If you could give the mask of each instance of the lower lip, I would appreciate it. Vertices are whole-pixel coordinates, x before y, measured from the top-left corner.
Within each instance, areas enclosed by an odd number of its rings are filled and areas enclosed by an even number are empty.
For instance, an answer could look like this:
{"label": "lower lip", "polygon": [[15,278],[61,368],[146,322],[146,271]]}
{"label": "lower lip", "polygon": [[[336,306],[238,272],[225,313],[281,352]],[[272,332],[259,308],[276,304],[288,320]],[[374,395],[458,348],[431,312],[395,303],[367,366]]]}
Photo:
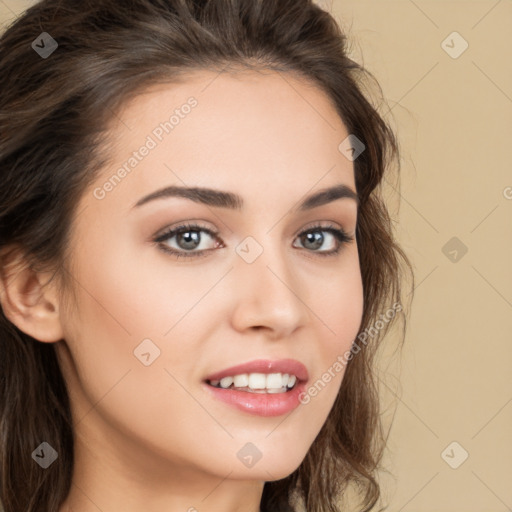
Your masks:
{"label": "lower lip", "polygon": [[267,417],[279,416],[290,412],[300,405],[299,395],[305,390],[305,382],[300,382],[292,390],[282,393],[254,393],[229,389],[217,388],[205,383],[204,384],[210,393],[217,399],[241,411],[260,416]]}

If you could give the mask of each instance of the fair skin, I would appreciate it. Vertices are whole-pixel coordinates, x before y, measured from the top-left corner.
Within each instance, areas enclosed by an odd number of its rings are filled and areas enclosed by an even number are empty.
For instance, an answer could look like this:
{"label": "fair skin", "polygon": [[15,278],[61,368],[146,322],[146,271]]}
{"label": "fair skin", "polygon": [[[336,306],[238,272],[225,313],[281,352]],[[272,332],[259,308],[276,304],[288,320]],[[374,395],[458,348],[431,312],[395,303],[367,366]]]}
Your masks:
{"label": "fair skin", "polygon": [[[75,288],[77,307],[66,307],[53,286],[41,287],[51,274],[19,272],[2,293],[5,312],[18,327],[42,342],[54,342],[70,393],[76,438],[73,486],[60,512],[163,511],[258,512],[264,482],[284,478],[299,466],[330,412],[344,376],[341,371],[307,405],[301,404],[287,416],[262,417],[237,410],[205,393],[202,381],[211,373],[256,359],[297,359],[307,367],[311,385],[351,346],[358,332],[363,312],[363,294],[356,240],[342,244],[338,254],[321,257],[340,243],[325,230],[320,249],[306,248],[301,232],[317,224],[341,228],[354,237],[357,220],[357,203],[343,197],[302,212],[296,207],[307,195],[341,184],[355,190],[353,164],[337,148],[348,133],[325,93],[290,74],[245,72],[237,75],[197,71],[181,84],[158,85],[127,104],[111,127],[112,163],[83,195],[73,225],[68,266]],[[192,95],[199,103],[101,200],[93,194],[146,142],[148,135]],[[184,220],[218,232],[215,238],[201,231],[202,257],[177,259],[151,240]],[[239,210],[202,204],[182,197],[163,197],[133,208],[142,197],[170,185],[202,187],[239,194],[244,204]],[[160,356],[147,367],[134,356],[134,349],[147,337],[160,349]],[[247,263],[234,249],[249,235],[264,249],[253,263]],[[263,455],[252,468],[242,464],[236,453],[250,441]],[[180,250],[176,235],[159,245]]]}

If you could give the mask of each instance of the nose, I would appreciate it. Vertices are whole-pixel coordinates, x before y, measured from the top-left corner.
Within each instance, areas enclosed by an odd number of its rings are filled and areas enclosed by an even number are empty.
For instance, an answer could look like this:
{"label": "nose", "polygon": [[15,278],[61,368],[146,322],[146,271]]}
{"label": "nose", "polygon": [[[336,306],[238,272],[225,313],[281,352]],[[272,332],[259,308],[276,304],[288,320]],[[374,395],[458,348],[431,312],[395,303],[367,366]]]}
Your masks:
{"label": "nose", "polygon": [[283,251],[275,250],[271,251],[269,247],[265,247],[262,254],[250,264],[242,258],[237,258],[232,275],[234,291],[234,303],[232,315],[232,327],[241,332],[249,330],[266,330],[266,335],[274,339],[279,339],[288,337],[297,329],[307,324],[310,318],[310,313],[305,294],[306,282],[300,278],[300,274],[294,273],[291,263]]}

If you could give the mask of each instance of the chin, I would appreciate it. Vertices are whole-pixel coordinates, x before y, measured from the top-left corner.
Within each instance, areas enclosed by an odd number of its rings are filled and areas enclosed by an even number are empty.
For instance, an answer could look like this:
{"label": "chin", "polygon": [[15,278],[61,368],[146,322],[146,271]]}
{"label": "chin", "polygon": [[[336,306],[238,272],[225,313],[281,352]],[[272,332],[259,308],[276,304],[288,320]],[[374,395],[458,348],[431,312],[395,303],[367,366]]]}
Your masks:
{"label": "chin", "polygon": [[269,458],[265,462],[263,458],[252,468],[239,474],[244,480],[249,474],[251,479],[257,479],[267,481],[275,481],[283,479],[287,477],[297,469],[303,461],[304,457],[298,458],[291,458],[287,457],[280,460],[274,460],[274,458]]}

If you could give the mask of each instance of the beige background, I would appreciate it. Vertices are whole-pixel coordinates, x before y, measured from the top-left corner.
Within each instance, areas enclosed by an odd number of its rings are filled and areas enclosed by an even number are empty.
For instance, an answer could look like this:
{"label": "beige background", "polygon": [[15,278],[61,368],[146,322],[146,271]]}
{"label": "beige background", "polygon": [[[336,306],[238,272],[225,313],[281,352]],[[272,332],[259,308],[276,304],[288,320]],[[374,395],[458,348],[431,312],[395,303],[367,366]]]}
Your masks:
{"label": "beige background", "polygon": [[[383,367],[381,377],[386,420],[395,415],[384,464],[390,473],[382,473],[383,491],[391,512],[498,512],[512,510],[512,380],[510,368],[512,361],[512,140],[512,6],[511,0],[467,1],[385,0],[326,0],[318,2],[332,11],[353,42],[353,58],[364,63],[380,82],[389,107],[381,110],[397,129],[402,148],[402,183],[397,235],[415,267],[416,287],[402,359]],[[4,25],[32,3],[28,0],[0,0],[0,22]],[[464,39],[469,46],[458,58],[453,58],[463,47]],[[455,236],[455,245],[442,249]],[[393,336],[388,337],[389,348],[394,343]],[[469,457],[460,465],[465,450]]]}
{"label": "beige background", "polygon": [[[379,79],[403,148],[399,237],[415,267],[416,287],[397,387],[397,373],[383,376],[383,394],[395,398],[396,413],[386,456],[386,467],[395,476],[381,475],[390,512],[483,512],[512,510],[512,280],[512,198],[512,167],[512,1],[385,1],[337,0],[322,3],[332,9],[341,26],[351,32],[356,57],[363,54],[366,67]],[[469,251],[453,263],[441,250],[455,236]],[[468,49],[455,59],[443,50],[447,43],[451,52],[463,48],[455,35],[442,46],[442,42],[455,30],[468,42]],[[456,470],[449,466],[461,462],[464,449],[470,455]],[[446,450],[455,440],[461,447]]]}

